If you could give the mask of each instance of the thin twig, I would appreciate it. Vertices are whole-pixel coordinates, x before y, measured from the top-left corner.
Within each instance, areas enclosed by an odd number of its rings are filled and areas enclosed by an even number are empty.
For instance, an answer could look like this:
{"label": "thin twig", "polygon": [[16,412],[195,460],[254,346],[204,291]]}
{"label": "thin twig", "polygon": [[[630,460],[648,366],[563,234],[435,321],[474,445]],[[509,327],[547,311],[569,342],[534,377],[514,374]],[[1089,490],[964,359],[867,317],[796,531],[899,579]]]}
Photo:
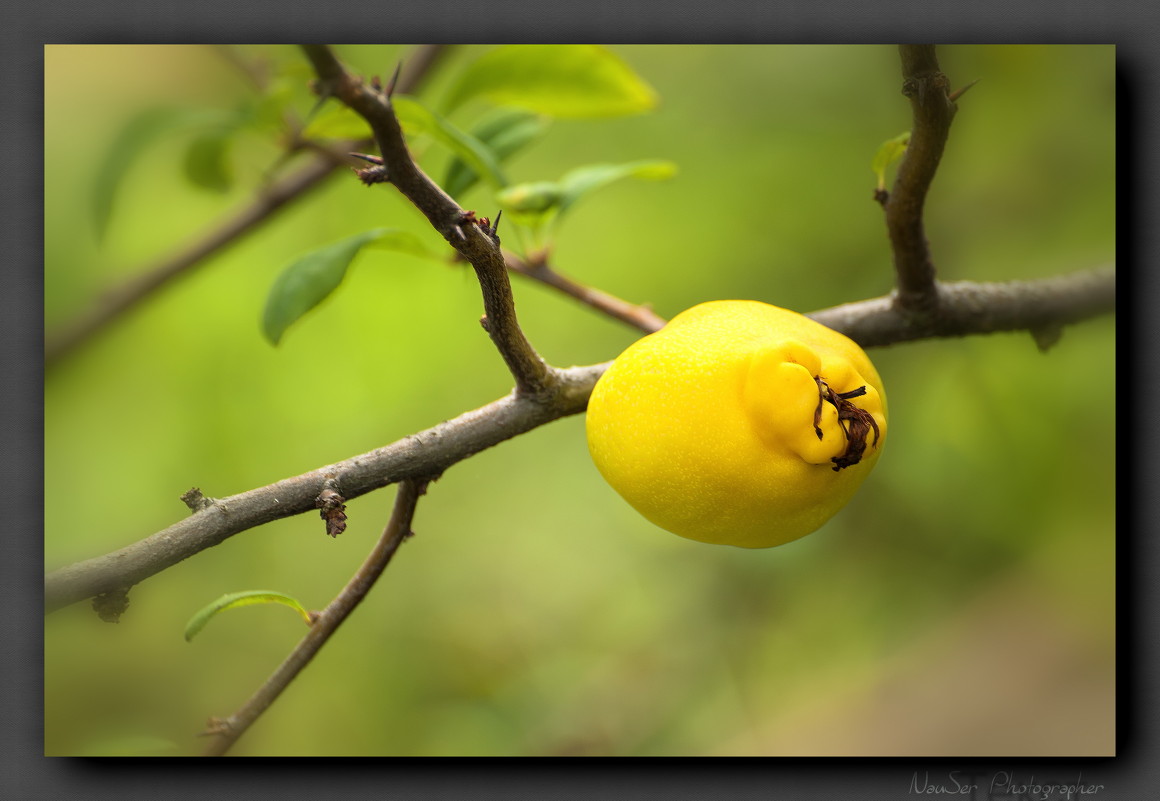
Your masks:
{"label": "thin twig", "polygon": [[[434,476],[475,453],[549,422],[584,411],[592,388],[607,367],[607,363],[554,371],[556,391],[549,402],[512,395],[382,448],[263,487],[220,499],[206,499],[194,505],[199,510],[172,526],[117,551],[55,570],[46,576],[45,597],[46,612],[139,583],[177,563],[246,530],[285,517],[316,511],[315,499],[331,479],[347,500],[404,479]],[[940,318],[922,324],[897,309],[891,295],[814,312],[807,315],[869,347],[931,338],[1018,330],[1043,331],[1115,310],[1115,269],[1107,268],[1040,280],[1003,283],[955,283],[939,285]]]}
{"label": "thin twig", "polygon": [[416,165],[409,152],[389,98],[348,73],[328,46],[306,44],[303,48],[318,75],[320,89],[331,93],[367,121],[373,131],[391,183],[418,209],[427,217],[432,226],[474,268],[482,290],[485,317],[481,320],[513,376],[519,394],[533,396],[544,394],[551,391],[552,372],[527,340],[519,326],[504,257],[497,240],[483,229],[472,213],[466,212]]}
{"label": "thin twig", "polygon": [[309,663],[346,619],[367,595],[386,568],[400,545],[411,534],[411,524],[418,499],[425,491],[426,481],[405,480],[399,484],[391,517],[373,550],[342,591],[313,621],[310,630],[272,675],[237,712],[228,718],[212,720],[210,734],[213,738],[205,753],[208,757],[224,755]]}
{"label": "thin twig", "polygon": [[[261,188],[248,206],[235,212],[196,239],[184,249],[138,272],[134,276],[102,293],[92,305],[45,338],[45,365],[50,367],[179,276],[203,263],[211,256],[258,228],[284,206],[304,196],[311,190],[320,185],[340,167],[351,162],[326,153],[270,187]],[[414,91],[437,60],[444,46],[423,46],[418,48],[400,81],[400,92]],[[355,150],[362,145],[355,142]]]}
{"label": "thin twig", "polygon": [[645,333],[652,333],[664,327],[666,320],[658,315],[648,305],[635,305],[600,290],[579,283],[557,272],[543,259],[534,259],[528,263],[511,253],[505,253],[507,268],[511,271],[545,284]]}
{"label": "thin twig", "polygon": [[935,270],[923,226],[923,205],[943,152],[956,107],[948,98],[949,81],[940,70],[933,45],[903,45],[899,47],[903,76],[903,94],[909,98],[912,107],[913,121],[910,141],[897,173],[895,183],[884,205],[887,226],[892,246],[898,292],[894,299],[902,311],[920,316],[933,316],[939,297],[935,290]]}
{"label": "thin twig", "polygon": [[183,250],[146,269],[103,293],[99,300],[82,313],[48,336],[45,345],[45,365],[50,368],[63,357],[125,313],[153,295],[159,289],[258,227],[286,204],[304,196],[334,173],[335,165],[332,160],[320,158],[264,190],[244,209],[227,219]]}

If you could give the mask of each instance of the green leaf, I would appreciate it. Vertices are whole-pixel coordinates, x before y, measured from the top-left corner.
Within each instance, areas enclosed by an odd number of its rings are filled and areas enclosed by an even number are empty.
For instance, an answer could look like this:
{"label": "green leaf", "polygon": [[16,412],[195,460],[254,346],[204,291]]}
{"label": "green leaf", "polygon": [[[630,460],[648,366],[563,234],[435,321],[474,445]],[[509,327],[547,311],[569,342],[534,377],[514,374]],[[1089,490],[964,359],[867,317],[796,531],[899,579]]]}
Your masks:
{"label": "green leaf", "polygon": [[[548,127],[548,121],[545,117],[520,110],[508,109],[499,109],[483,118],[469,133],[491,150],[497,162],[501,163],[528,144],[541,136]],[[457,198],[477,183],[479,175],[467,165],[463,159],[456,157],[449,166],[443,184],[444,191]]]}
{"label": "green leaf", "polygon": [[248,605],[273,603],[287,606],[299,612],[309,626],[313,623],[309,612],[294,598],[284,594],[271,591],[244,591],[236,593],[224,595],[197,612],[186,625],[184,636],[187,642],[203,629],[210,619],[222,611]]}
{"label": "green leaf", "polygon": [[493,151],[473,136],[459,129],[444,118],[428,109],[416,100],[405,96],[396,96],[392,102],[397,118],[407,135],[427,134],[448,148],[475,172],[497,188],[508,185]]}
{"label": "green leaf", "polygon": [[371,128],[364,118],[345,105],[337,102],[331,102],[316,113],[306,126],[302,133],[304,139],[348,139],[352,140],[367,139],[373,136]]}
{"label": "green leaf", "polygon": [[187,179],[196,186],[216,192],[227,192],[232,185],[233,177],[228,160],[229,148],[236,129],[230,128],[223,128],[218,130],[205,133],[192,140],[186,151],[184,168]]}
{"label": "green leaf", "polygon": [[496,196],[502,207],[510,212],[536,214],[545,212],[559,205],[562,194],[562,190],[559,184],[545,181],[514,185],[498,192]]}
{"label": "green leaf", "polygon": [[648,160],[619,164],[601,164],[584,166],[570,171],[562,177],[559,183],[561,188],[560,209],[561,214],[583,196],[594,190],[619,180],[630,177],[649,180],[665,180],[675,175],[677,171],[676,165],[670,161]]}
{"label": "green leaf", "polygon": [[302,256],[286,268],[275,281],[268,296],[263,317],[263,332],[272,345],[277,345],[287,328],[330,295],[341,283],[351,262],[363,246],[388,233],[387,229],[375,229],[358,234]]}
{"label": "green leaf", "polygon": [[559,118],[605,118],[645,112],[655,107],[658,101],[657,93],[621,59],[606,48],[594,45],[504,45],[488,51],[461,73],[459,80],[451,89],[442,108],[446,114],[471,98],[482,97],[496,104],[514,106]]}
{"label": "green leaf", "polygon": [[154,108],[145,110],[129,120],[117,135],[98,167],[93,187],[92,202],[92,214],[97,238],[101,239],[106,233],[115,203],[116,195],[125,176],[141,152],[167,134],[209,121],[220,121],[221,113],[177,108]]}
{"label": "green leaf", "polygon": [[877,189],[881,192],[885,187],[885,171],[893,162],[901,158],[905,153],[909,143],[911,132],[907,131],[894,138],[888,140],[881,145],[872,162],[872,169],[878,178]]}
{"label": "green leaf", "polygon": [[535,226],[544,224],[550,216],[558,210],[562,194],[562,188],[558,183],[545,181],[513,185],[496,193],[496,199],[502,209],[512,217],[513,221],[524,225]]}
{"label": "green leaf", "polygon": [[521,224],[537,226],[546,224],[550,218],[558,218],[583,196],[614,181],[630,177],[651,180],[662,180],[672,177],[677,171],[676,165],[667,161],[648,160],[619,164],[601,164],[585,166],[569,171],[557,182],[536,182],[513,185],[496,193],[496,197],[502,208]]}

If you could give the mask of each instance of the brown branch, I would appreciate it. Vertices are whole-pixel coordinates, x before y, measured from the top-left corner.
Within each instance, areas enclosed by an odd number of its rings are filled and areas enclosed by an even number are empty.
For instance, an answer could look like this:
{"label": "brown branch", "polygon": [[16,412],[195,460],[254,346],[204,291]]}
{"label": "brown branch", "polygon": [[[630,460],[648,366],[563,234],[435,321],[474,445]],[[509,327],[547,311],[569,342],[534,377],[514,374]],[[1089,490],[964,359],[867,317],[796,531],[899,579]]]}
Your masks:
{"label": "brown branch", "polygon": [[544,400],[514,394],[381,448],[262,487],[221,499],[203,499],[194,506],[199,510],[160,532],[112,553],[55,570],[46,577],[46,611],[51,611],[88,598],[135,584],[199,552],[250,528],[305,512],[317,512],[314,501],[330,481],[347,500],[405,479],[420,479],[438,475],[452,465],[491,446],[557,419],[584,411],[590,391],[607,365],[601,364],[553,371],[553,396]]}
{"label": "brown branch", "polygon": [[[118,551],[55,570],[46,576],[45,603],[47,613],[88,598],[128,588],[240,532],[282,518],[316,510],[315,499],[331,480],[347,500],[398,481],[435,476],[473,454],[557,419],[584,411],[592,388],[608,363],[553,371],[553,395],[548,399],[532,399],[515,394],[384,447],[316,470],[219,500],[187,493],[193,514],[178,523]],[[939,285],[940,319],[920,323],[897,309],[891,295],[816,311],[807,315],[869,347],[923,339],[1018,330],[1045,331],[1115,310],[1115,272],[1112,266],[1097,270],[1041,280],[1000,283],[955,283]]]}
{"label": "brown branch", "polygon": [[652,333],[665,326],[666,321],[646,305],[635,305],[600,290],[579,283],[554,271],[543,257],[526,262],[512,253],[505,253],[507,268],[511,271],[545,284],[645,333]]}
{"label": "brown branch", "polygon": [[[332,154],[325,154],[272,186],[262,188],[250,204],[222,221],[185,248],[140,271],[131,278],[107,290],[87,309],[45,337],[45,367],[50,367],[176,278],[204,262],[213,255],[258,228],[284,206],[304,196],[311,190],[319,186],[340,167],[352,163],[347,158],[337,158]],[[425,46],[418,49],[408,70],[401,77],[399,91],[413,91],[423,79],[442,51],[442,46]]]}
{"label": "brown branch", "polygon": [[431,224],[474,269],[482,290],[485,314],[482,322],[515,379],[518,394],[534,396],[551,392],[552,372],[530,344],[519,327],[504,257],[497,240],[476,222],[473,214],[465,211],[418,167],[410,156],[399,124],[388,96],[364,84],[345,70],[328,46],[307,45],[303,48],[319,76],[319,91],[331,93],[366,120],[374,133],[390,182],[418,209],[426,216]]}
{"label": "brown branch", "polygon": [[310,630],[270,677],[235,714],[225,719],[211,719],[208,733],[213,738],[205,752],[206,756],[223,756],[309,663],[346,619],[367,595],[386,568],[400,545],[411,533],[411,524],[418,499],[425,491],[426,481],[405,480],[400,483],[390,519],[371,553],[341,592],[314,620]]}
{"label": "brown branch", "polygon": [[882,346],[923,339],[1026,330],[1031,332],[1041,344],[1050,341],[1049,335],[1064,326],[1115,310],[1115,265],[1042,279],[996,283],[956,282],[936,284],[938,316],[918,318],[899,309],[895,294],[842,305],[809,314],[814,319],[849,336],[864,347]]}
{"label": "brown branch", "polygon": [[925,235],[922,216],[924,202],[940,161],[956,108],[948,98],[949,81],[940,70],[933,45],[901,45],[900,50],[903,79],[902,93],[909,98],[912,107],[913,121],[910,141],[899,168],[893,188],[883,204],[893,255],[898,290],[895,299],[901,311],[922,316],[933,316],[939,297],[935,289],[935,269]]}

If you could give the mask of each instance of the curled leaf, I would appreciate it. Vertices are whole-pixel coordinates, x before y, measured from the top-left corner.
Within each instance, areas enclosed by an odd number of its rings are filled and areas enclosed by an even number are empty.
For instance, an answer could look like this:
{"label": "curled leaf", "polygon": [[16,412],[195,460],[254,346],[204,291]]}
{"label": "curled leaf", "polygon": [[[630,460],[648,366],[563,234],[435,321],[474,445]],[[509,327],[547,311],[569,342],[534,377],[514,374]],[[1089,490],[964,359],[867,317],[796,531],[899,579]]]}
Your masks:
{"label": "curled leaf", "polygon": [[647,160],[620,164],[601,164],[584,166],[570,171],[561,178],[560,183],[562,194],[560,201],[560,209],[561,213],[582,197],[592,191],[619,180],[630,177],[647,180],[665,180],[675,175],[678,169],[673,162],[654,160]]}
{"label": "curled leaf", "polygon": [[497,193],[496,198],[503,208],[516,215],[540,215],[559,205],[563,195],[563,191],[559,183],[543,181],[513,185]]}
{"label": "curled leaf", "polygon": [[877,188],[879,192],[885,190],[885,171],[891,164],[901,158],[905,154],[912,133],[908,131],[883,143],[877,152],[872,162],[872,168],[878,179]]}
{"label": "curled leaf", "polygon": [[496,194],[497,201],[516,221],[529,225],[543,225],[560,217],[584,195],[618,180],[631,177],[649,180],[662,180],[673,176],[677,170],[676,165],[666,161],[649,160],[618,164],[603,164],[589,165],[569,171],[557,182],[533,182],[510,186]]}
{"label": "curled leaf", "polygon": [[273,591],[244,591],[224,595],[200,610],[190,619],[185,628],[184,637],[187,642],[203,629],[210,619],[222,611],[244,606],[270,603],[284,605],[297,611],[308,625],[312,625],[313,620],[309,612],[293,597]]}

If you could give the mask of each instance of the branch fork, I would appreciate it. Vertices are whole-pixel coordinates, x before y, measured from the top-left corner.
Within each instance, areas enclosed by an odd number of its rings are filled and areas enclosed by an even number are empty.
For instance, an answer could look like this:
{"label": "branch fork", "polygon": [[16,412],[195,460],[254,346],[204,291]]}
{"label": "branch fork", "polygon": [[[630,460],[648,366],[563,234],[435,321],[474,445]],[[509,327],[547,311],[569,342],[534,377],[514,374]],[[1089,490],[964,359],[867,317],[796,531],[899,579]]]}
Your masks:
{"label": "branch fork", "polygon": [[481,230],[479,225],[463,225],[474,219],[421,170],[412,159],[388,94],[376,91],[348,73],[328,46],[307,45],[302,48],[313,65],[321,83],[334,91],[335,97],[364,118],[371,128],[381,154],[382,164],[393,185],[426,216],[432,225],[475,270],[481,287],[489,334],[515,380],[517,393],[523,397],[540,398],[550,396],[555,380],[553,371],[536,352],[519,327],[505,261],[497,239]]}
{"label": "branch fork", "polygon": [[888,196],[878,198],[883,205],[893,253],[897,287],[894,303],[898,312],[922,323],[937,315],[939,294],[935,279],[936,271],[925,234],[922,215],[925,199],[942,155],[956,108],[948,96],[950,81],[940,70],[933,45],[900,45],[903,78],[902,93],[911,101],[913,121],[910,141],[897,173],[894,185]]}

